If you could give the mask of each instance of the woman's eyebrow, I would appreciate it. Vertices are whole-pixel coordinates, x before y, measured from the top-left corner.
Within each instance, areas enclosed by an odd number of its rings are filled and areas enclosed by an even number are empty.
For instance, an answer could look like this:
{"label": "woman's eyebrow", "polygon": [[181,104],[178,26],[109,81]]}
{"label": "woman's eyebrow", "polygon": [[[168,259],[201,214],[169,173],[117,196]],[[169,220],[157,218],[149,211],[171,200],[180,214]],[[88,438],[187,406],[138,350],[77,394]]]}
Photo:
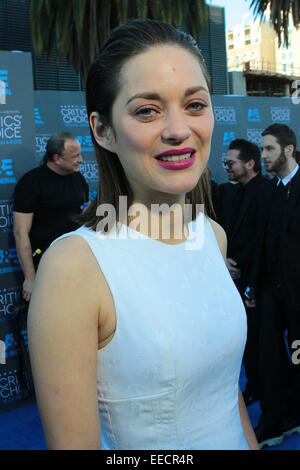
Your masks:
{"label": "woman's eyebrow", "polygon": [[[134,95],[127,101],[126,105],[127,105],[132,101],[135,99],[141,98],[151,100],[161,100],[161,98],[159,94],[152,92],[146,92],[142,93],[139,93]],[[209,94],[208,89],[202,86],[195,86],[197,87],[192,87],[187,89],[184,96],[186,97],[196,93],[199,91],[204,91],[208,94]]]}
{"label": "woman's eyebrow", "polygon": [[126,104],[127,105],[132,101],[135,99],[142,98],[150,100],[159,100],[161,99],[159,95],[157,93],[145,92],[143,93],[136,94],[129,99]]}
{"label": "woman's eyebrow", "polygon": [[196,86],[194,87],[188,88],[185,93],[185,97],[197,93],[199,91],[203,91],[209,94],[209,92],[207,88],[203,86]]}

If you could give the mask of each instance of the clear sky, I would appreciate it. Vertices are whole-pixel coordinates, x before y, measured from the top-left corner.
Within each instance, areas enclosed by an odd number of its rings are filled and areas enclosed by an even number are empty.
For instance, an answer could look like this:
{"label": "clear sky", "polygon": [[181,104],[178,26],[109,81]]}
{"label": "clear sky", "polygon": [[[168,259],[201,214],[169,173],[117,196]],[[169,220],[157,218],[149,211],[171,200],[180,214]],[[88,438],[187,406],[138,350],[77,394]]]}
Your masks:
{"label": "clear sky", "polygon": [[207,4],[210,5],[225,7],[225,28],[230,29],[237,24],[241,24],[243,15],[250,13],[250,17],[247,17],[247,21],[253,19],[253,8],[249,11],[249,7],[251,3],[251,0],[207,0]]}

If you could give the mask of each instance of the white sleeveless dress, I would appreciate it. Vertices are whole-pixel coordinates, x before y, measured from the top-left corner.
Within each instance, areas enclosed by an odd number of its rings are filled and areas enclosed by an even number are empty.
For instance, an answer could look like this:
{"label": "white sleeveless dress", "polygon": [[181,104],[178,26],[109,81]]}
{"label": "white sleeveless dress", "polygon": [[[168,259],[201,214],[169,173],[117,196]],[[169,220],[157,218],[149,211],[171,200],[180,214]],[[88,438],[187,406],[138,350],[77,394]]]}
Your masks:
{"label": "white sleeveless dress", "polygon": [[[113,449],[249,449],[241,424],[238,407],[238,383],[246,336],[246,317],[243,303],[226,267],[209,221],[201,212],[196,221],[191,223],[189,236],[184,243],[169,245],[147,237],[123,225],[117,238],[103,237],[85,226],[63,237],[77,234],[86,240],[99,264],[110,288],[115,303],[117,324],[113,338],[104,348],[98,351],[98,397],[102,436],[102,449]],[[196,244],[195,235],[201,233]]]}

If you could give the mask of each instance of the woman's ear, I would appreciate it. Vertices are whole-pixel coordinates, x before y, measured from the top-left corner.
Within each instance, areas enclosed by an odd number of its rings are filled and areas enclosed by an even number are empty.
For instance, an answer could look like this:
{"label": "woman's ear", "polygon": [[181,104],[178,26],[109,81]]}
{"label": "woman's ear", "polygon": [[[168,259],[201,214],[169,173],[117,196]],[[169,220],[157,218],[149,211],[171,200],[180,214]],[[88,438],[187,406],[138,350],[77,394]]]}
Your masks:
{"label": "woman's ear", "polygon": [[89,119],[90,125],[95,139],[98,144],[102,147],[111,152],[114,152],[114,137],[112,131],[109,127],[104,125],[101,120],[98,112],[95,111],[91,113]]}

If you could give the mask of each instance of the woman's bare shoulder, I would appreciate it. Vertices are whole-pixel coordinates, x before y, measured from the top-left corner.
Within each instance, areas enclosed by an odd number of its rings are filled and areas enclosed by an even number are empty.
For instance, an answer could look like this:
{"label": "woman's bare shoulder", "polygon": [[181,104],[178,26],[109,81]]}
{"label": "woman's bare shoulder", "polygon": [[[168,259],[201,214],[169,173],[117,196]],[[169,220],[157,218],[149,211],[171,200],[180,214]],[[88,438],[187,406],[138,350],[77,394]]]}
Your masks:
{"label": "woman's bare shoulder", "polygon": [[87,242],[81,236],[75,235],[71,235],[57,241],[48,248],[43,255],[37,273],[37,279],[41,278],[56,285],[58,284],[66,289],[75,283],[89,288],[89,292],[94,286],[99,292],[99,288],[105,280],[100,267],[94,255]]}
{"label": "woman's bare shoulder", "polygon": [[79,256],[84,251],[90,251],[88,244],[84,239],[84,238],[76,234],[72,234],[72,235],[65,237],[55,241],[45,252],[44,256],[47,255],[49,259],[53,256],[58,256],[56,255],[62,254],[64,257],[73,256],[75,251]]}
{"label": "woman's bare shoulder", "polygon": [[84,268],[94,260],[94,257],[88,243],[81,236],[75,235],[71,235],[69,236],[58,240],[47,249],[43,255],[40,265],[49,267],[49,269],[54,268],[58,268],[64,271],[80,269]]}

